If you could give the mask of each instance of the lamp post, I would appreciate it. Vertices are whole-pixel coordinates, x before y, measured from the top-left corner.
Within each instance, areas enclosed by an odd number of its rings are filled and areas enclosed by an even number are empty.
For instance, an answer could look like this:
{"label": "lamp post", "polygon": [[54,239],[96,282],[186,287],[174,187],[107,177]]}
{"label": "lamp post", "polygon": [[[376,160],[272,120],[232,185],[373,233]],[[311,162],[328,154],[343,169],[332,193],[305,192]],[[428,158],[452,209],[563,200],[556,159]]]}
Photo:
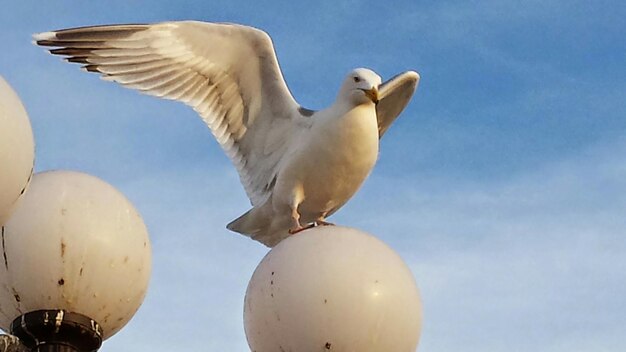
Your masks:
{"label": "lamp post", "polygon": [[125,197],[111,186],[95,177],[73,171],[51,171],[36,174],[22,200],[7,223],[1,227],[3,260],[0,264],[0,328],[15,335],[32,351],[80,352],[97,350],[103,340],[118,332],[131,318],[142,303],[148,284],[151,268],[150,244],[145,226],[138,213]]}

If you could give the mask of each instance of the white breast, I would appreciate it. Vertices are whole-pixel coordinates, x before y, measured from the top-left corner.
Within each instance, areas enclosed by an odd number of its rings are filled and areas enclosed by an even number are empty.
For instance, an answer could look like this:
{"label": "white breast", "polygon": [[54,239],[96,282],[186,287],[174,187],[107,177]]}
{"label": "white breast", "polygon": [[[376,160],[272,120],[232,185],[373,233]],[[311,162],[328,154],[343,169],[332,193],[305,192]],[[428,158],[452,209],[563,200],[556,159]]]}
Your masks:
{"label": "white breast", "polygon": [[304,199],[299,208],[303,220],[310,221],[309,217],[315,218],[324,212],[333,212],[349,200],[360,187],[372,169],[376,161],[378,153],[378,130],[375,110],[373,105],[360,105],[350,110],[341,117],[321,115],[312,128],[309,140],[302,144],[307,146],[297,157],[297,161],[292,164],[299,169],[293,171],[296,179],[300,180],[304,193]]}

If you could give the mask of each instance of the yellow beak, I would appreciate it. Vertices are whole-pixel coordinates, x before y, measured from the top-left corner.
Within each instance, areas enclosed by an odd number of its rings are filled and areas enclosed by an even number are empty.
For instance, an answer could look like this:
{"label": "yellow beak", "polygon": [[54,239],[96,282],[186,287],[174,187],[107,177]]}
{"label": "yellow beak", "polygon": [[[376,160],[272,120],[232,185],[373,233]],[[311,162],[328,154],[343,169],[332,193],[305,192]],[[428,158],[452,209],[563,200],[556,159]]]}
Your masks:
{"label": "yellow beak", "polygon": [[363,90],[366,96],[370,98],[375,104],[377,104],[379,100],[378,97],[378,89],[375,87],[368,90]]}

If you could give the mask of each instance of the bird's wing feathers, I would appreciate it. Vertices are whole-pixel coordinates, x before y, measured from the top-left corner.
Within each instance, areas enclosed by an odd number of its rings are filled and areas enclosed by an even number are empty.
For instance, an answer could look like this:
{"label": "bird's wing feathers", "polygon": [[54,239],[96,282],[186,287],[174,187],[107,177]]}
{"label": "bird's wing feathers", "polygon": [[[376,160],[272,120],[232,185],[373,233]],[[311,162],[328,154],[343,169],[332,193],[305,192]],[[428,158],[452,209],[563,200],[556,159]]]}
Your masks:
{"label": "bird's wing feathers", "polygon": [[380,85],[379,90],[379,101],[376,108],[377,112],[379,132],[379,136],[381,139],[383,135],[393,122],[404,109],[406,107],[417,87],[420,77],[415,71],[407,71],[392,78]]}
{"label": "bird's wing feathers", "polygon": [[167,22],[150,25],[117,25],[77,28],[37,34],[33,37],[38,45],[53,47],[50,53],[67,56],[67,61],[81,63],[86,71],[101,73],[103,79],[116,82],[150,95],[180,101],[192,107],[204,120],[221,146],[236,166],[245,189],[253,205],[262,204],[270,194],[280,160],[298,134],[307,124],[306,119],[298,110],[299,106],[294,100],[283,79],[270,37],[265,32],[247,26],[186,21],[182,22]]}

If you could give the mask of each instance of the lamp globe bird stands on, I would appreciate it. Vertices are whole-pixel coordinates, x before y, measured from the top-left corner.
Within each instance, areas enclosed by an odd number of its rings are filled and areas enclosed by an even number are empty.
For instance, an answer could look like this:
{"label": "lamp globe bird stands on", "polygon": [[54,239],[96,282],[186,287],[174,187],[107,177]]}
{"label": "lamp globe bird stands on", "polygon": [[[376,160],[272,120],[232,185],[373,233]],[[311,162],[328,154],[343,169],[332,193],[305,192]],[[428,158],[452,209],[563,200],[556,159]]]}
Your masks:
{"label": "lamp globe bird stands on", "polygon": [[338,226],[322,226],[301,232],[284,240],[271,250],[257,267],[249,283],[245,298],[244,313],[245,332],[252,351],[261,352],[287,351],[310,352],[332,351],[387,352],[415,352],[421,331],[422,308],[417,286],[409,268],[394,251],[375,237],[354,229]]}
{"label": "lamp globe bird stands on", "polygon": [[19,337],[22,343],[34,351],[96,351],[100,346],[102,341],[119,331],[132,317],[142,302],[146,292],[151,270],[151,249],[146,228],[139,214],[126,198],[111,186],[95,177],[73,171],[52,171],[35,174],[29,189],[11,217],[2,228],[2,246],[3,256],[0,268],[0,328]]}

